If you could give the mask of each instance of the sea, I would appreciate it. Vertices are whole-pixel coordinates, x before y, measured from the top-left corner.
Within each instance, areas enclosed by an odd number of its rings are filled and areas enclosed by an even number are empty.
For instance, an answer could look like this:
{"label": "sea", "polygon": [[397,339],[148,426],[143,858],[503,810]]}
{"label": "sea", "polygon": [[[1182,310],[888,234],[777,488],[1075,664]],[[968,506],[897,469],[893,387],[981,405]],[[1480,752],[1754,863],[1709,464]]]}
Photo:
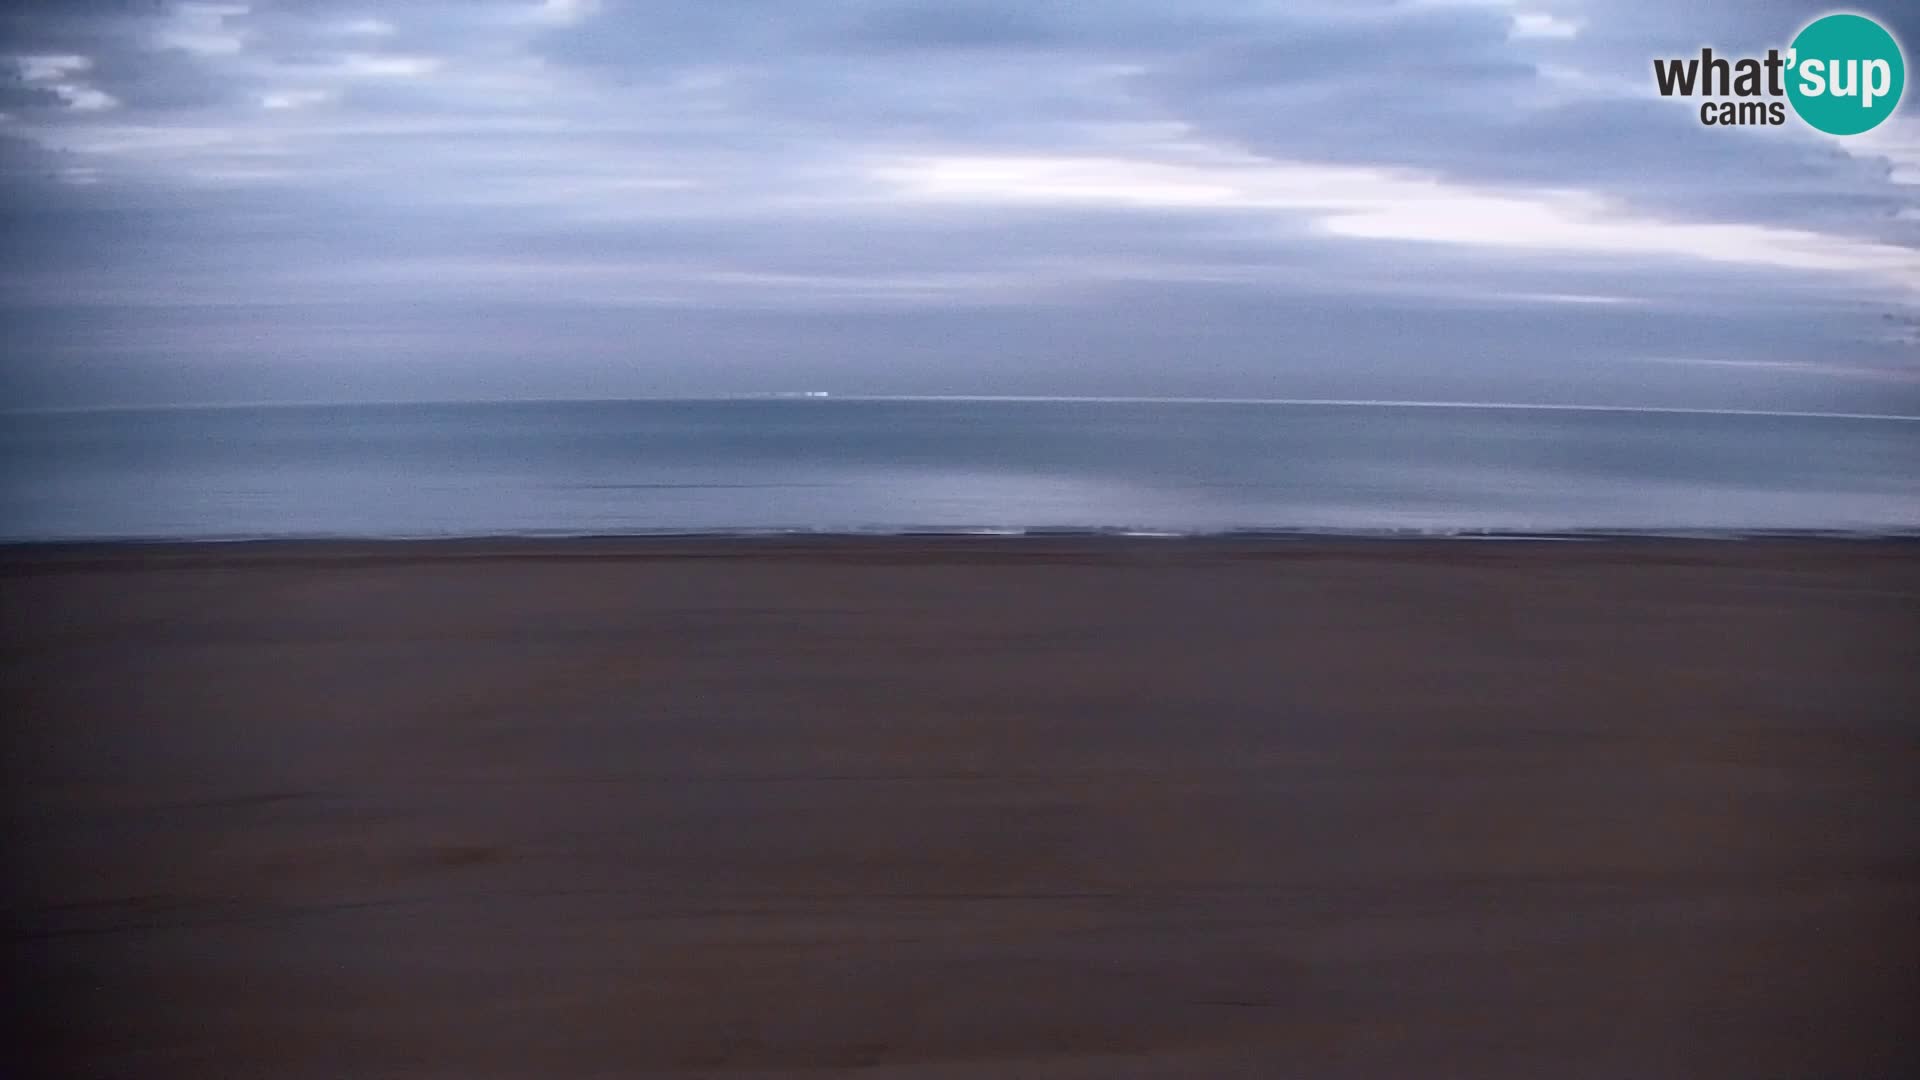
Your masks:
{"label": "sea", "polygon": [[1418,403],[1009,399],[779,399],[240,406],[8,413],[0,417],[0,541],[387,538],[665,534],[1115,533],[1152,535],[1326,533],[1437,536],[1577,536],[1625,533],[1920,533],[1920,417]]}

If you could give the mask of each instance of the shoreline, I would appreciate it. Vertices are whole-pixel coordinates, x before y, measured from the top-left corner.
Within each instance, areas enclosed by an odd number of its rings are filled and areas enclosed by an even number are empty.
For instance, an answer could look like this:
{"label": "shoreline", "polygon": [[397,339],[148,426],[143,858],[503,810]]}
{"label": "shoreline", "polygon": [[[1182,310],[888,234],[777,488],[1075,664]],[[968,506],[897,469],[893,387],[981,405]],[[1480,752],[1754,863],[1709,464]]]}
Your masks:
{"label": "shoreline", "polygon": [[1920,559],[1920,534],[1771,532],[1734,535],[1666,534],[1509,534],[1462,536],[1285,533],[1160,536],[1060,533],[1011,535],[791,533],[773,534],[627,534],[549,537],[516,535],[420,538],[259,538],[210,541],[133,540],[0,543],[0,578],[94,570],[416,566],[477,562],[581,564],[705,562],[966,565],[1073,564],[1116,566],[1343,560],[1380,564],[1520,562],[1607,565],[1621,560],[1710,559],[1733,566],[1825,558],[1840,552],[1882,560]]}
{"label": "shoreline", "polygon": [[1188,531],[1068,527],[838,530],[766,529],[594,532],[528,532],[400,535],[328,535],[286,534],[183,537],[153,536],[0,539],[0,559],[73,553],[146,552],[165,553],[241,549],[264,552],[280,549],[348,550],[402,548],[455,553],[465,549],[550,550],[572,547],[608,552],[713,545],[736,549],[837,546],[933,544],[961,548],[1077,545],[1117,548],[1180,545],[1200,548],[1413,546],[1488,543],[1586,543],[1639,546],[1750,543],[1920,543],[1920,526],[1909,528],[1602,528],[1551,530],[1389,528],[1367,529],[1271,528]]}

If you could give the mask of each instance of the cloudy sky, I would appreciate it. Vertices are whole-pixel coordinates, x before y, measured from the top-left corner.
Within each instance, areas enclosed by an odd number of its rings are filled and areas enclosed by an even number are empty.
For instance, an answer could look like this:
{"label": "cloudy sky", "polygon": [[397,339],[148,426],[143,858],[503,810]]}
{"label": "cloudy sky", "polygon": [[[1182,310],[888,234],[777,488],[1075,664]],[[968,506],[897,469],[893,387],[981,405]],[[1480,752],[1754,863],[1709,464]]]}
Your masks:
{"label": "cloudy sky", "polygon": [[[0,14],[0,183],[4,184],[2,389],[11,405],[692,395],[771,391],[1447,399],[1920,412],[1920,115],[1911,102],[1869,135],[1831,139],[1790,118],[1785,127],[1704,128],[1693,104],[1653,93],[1653,57],[1780,48],[1823,7],[1772,2],[1273,3],[1262,0],[751,0],[174,3],[92,0]],[[1920,33],[1891,6],[1865,9],[1911,43]]]}

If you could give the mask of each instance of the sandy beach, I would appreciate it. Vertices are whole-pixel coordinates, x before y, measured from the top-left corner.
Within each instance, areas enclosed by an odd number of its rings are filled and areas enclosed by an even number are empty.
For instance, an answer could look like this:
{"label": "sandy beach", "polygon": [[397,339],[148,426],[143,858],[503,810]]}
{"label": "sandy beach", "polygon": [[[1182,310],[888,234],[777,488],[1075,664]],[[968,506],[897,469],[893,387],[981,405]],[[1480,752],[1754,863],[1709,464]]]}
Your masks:
{"label": "sandy beach", "polygon": [[26,1002],[28,1074],[142,1078],[1119,1077],[1898,1077],[1920,1073],[1920,546],[1878,541],[1443,542],[1059,540],[564,541],[17,548],[0,557],[10,981]]}

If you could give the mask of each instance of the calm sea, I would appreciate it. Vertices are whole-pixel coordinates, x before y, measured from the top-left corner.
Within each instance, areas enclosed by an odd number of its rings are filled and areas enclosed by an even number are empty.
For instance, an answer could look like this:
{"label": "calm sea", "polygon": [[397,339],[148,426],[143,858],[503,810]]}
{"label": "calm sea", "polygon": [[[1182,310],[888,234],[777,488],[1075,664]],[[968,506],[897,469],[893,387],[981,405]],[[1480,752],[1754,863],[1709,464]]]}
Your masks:
{"label": "calm sea", "polygon": [[247,407],[15,414],[0,417],[0,537],[10,541],[79,538],[391,537],[793,530],[843,532],[1075,529],[1181,533],[1250,530],[1391,530],[1561,532],[1589,530],[1803,530],[1910,531],[1920,528],[1920,426],[1912,420],[1703,413],[1247,403],[767,400]]}

